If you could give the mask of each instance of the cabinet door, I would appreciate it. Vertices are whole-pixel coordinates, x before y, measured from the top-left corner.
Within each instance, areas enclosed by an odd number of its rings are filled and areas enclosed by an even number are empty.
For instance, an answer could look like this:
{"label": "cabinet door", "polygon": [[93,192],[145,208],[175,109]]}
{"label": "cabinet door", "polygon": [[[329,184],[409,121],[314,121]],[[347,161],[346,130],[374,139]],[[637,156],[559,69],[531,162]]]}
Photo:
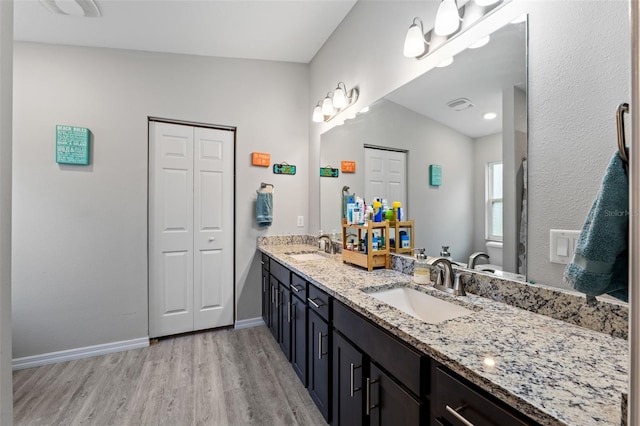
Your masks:
{"label": "cabinet door", "polygon": [[329,408],[330,354],[330,340],[328,324],[314,311],[309,310],[308,314],[308,359],[309,377],[308,390],[311,397],[325,419],[329,422],[329,416],[330,412]]}
{"label": "cabinet door", "polygon": [[333,381],[332,386],[332,424],[335,426],[362,426],[364,417],[363,392],[363,354],[354,347],[340,335],[334,331],[332,334],[332,351],[333,355],[332,372]]}
{"label": "cabinet door", "polygon": [[291,362],[294,370],[304,385],[307,386],[307,307],[305,302],[294,296],[291,299],[292,308],[291,306],[293,316],[291,324]]}
{"label": "cabinet door", "polygon": [[292,318],[291,293],[288,287],[281,283],[280,283],[278,291],[278,298],[280,310],[279,319],[279,344],[288,361],[291,361],[291,326]]}
{"label": "cabinet door", "polygon": [[268,328],[270,325],[270,310],[269,312],[270,304],[270,291],[269,274],[268,269],[262,267],[262,317]]}
{"label": "cabinet door", "polygon": [[279,320],[278,297],[279,285],[278,280],[274,277],[270,275],[270,289],[269,294],[270,298],[269,315],[269,328],[275,339],[279,342]]}
{"label": "cabinet door", "polygon": [[424,407],[406,391],[396,383],[373,363],[370,363],[370,372],[369,376],[365,382],[365,413],[370,415],[370,426],[403,425],[421,425],[422,412]]}

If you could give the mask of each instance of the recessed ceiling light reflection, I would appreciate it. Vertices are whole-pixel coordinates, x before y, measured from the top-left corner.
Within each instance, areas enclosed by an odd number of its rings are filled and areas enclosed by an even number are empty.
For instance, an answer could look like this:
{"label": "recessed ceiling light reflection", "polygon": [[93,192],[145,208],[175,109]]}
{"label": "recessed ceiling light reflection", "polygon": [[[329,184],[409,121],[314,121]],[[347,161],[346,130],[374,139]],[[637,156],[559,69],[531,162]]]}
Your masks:
{"label": "recessed ceiling light reflection", "polygon": [[493,112],[488,112],[482,115],[485,120],[492,120],[496,118],[497,116],[497,114]]}
{"label": "recessed ceiling light reflection", "polygon": [[488,35],[478,40],[470,45],[469,46],[470,49],[474,49],[482,47],[486,45],[490,40],[490,36]]}
{"label": "recessed ceiling light reflection", "polygon": [[492,357],[485,357],[483,361],[484,366],[491,368],[494,368],[496,364],[496,362],[494,358]]}
{"label": "recessed ceiling light reflection", "polygon": [[441,68],[451,65],[453,62],[453,57],[449,57],[438,64],[436,67]]}

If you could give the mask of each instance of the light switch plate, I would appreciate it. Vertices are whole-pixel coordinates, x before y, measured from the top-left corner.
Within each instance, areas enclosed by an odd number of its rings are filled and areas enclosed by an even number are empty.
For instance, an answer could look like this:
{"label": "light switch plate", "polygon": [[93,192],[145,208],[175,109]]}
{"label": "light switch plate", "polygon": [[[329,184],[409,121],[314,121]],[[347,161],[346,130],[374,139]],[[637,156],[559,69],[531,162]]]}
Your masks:
{"label": "light switch plate", "polygon": [[549,247],[550,259],[550,263],[567,264],[572,261],[575,251],[576,244],[580,234],[580,230],[568,230],[550,229],[550,242]]}
{"label": "light switch plate", "polygon": [[297,226],[300,227],[304,227],[304,216],[298,216],[297,219]]}

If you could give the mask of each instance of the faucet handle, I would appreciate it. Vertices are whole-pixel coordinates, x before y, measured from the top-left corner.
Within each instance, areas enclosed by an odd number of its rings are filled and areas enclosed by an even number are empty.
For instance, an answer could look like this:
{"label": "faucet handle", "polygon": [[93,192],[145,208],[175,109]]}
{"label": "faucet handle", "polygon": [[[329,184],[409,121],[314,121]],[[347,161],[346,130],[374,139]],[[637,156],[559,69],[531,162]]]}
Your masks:
{"label": "faucet handle", "polygon": [[454,276],[454,282],[453,284],[454,294],[462,296],[466,295],[464,288],[464,284],[460,280],[462,273],[458,272],[456,272]]}

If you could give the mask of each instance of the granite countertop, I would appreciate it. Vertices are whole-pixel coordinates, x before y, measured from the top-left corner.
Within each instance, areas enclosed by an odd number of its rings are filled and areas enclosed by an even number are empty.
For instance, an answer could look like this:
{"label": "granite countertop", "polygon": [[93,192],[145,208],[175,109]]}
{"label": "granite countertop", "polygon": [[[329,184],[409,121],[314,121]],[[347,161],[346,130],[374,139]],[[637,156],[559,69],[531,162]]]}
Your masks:
{"label": "granite countertop", "polygon": [[[364,269],[344,264],[340,255],[327,255],[325,260],[299,261],[286,254],[318,250],[314,245],[263,245],[260,249],[328,293],[416,348],[543,425],[621,425],[621,393],[627,391],[628,345],[627,341],[475,295],[455,297],[427,286],[412,284],[410,276],[393,270],[381,269],[369,272]],[[365,291],[394,286],[409,286],[445,300],[451,301],[471,309],[475,313],[434,325],[428,324],[371,297]]]}

